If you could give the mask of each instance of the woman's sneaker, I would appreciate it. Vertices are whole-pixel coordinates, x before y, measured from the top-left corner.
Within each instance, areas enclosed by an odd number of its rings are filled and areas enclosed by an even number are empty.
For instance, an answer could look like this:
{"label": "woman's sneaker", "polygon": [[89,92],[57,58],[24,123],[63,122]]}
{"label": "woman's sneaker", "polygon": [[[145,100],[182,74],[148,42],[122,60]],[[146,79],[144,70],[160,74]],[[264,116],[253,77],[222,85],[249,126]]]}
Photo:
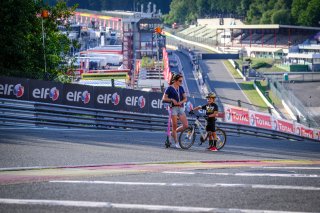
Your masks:
{"label": "woman's sneaker", "polygon": [[179,144],[180,143],[175,143],[175,147],[179,149],[181,148]]}

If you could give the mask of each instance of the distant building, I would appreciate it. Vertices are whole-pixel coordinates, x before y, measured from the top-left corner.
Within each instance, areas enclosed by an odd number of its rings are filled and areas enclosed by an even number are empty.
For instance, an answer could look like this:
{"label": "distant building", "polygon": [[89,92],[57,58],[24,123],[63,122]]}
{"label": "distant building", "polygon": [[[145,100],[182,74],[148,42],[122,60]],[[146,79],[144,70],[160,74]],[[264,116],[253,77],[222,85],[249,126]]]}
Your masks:
{"label": "distant building", "polygon": [[316,43],[312,42],[313,44],[307,42],[304,44],[298,45],[293,47],[289,49],[289,53],[286,57],[286,62],[287,64],[296,65],[308,65],[305,67],[307,67],[309,71],[320,71],[320,43],[315,44]]}
{"label": "distant building", "polygon": [[[288,49],[294,46],[303,44],[305,45],[298,50],[294,50],[294,54],[298,53],[301,54],[307,52],[309,53],[296,59],[291,53],[287,61],[287,62],[292,61],[294,64],[298,60],[303,59],[303,63],[310,63],[310,70],[318,70],[316,51],[317,47],[313,45],[319,44],[320,38],[320,28],[318,27],[295,26],[289,25],[270,24],[256,25],[246,25],[239,20],[231,18],[216,18],[214,19],[197,19],[197,25],[192,25],[176,34],[179,35],[177,36],[190,40],[217,47],[217,49],[226,52],[241,52],[242,56],[274,59],[279,61],[284,60],[289,53]],[[310,41],[306,46],[305,42],[309,40]],[[312,51],[312,56],[310,55]]]}
{"label": "distant building", "polygon": [[[144,5],[141,4],[141,12],[123,11],[100,11],[78,10],[77,11],[71,21],[79,24],[83,23],[90,24],[94,27],[99,28],[109,28],[118,31],[120,39],[122,40],[123,68],[130,70],[129,74],[131,81],[131,86],[134,86],[136,80],[135,71],[134,73],[136,60],[140,60],[144,57],[149,57],[155,59],[162,59],[162,49],[166,44],[165,36],[155,32],[155,28],[159,27],[162,28],[163,26],[161,19],[161,12],[156,10],[156,6],[149,3],[144,11]],[[110,32],[110,40],[112,37],[112,32]],[[160,82],[163,76],[159,76],[159,78]],[[159,70],[159,75],[160,75],[161,70]]]}

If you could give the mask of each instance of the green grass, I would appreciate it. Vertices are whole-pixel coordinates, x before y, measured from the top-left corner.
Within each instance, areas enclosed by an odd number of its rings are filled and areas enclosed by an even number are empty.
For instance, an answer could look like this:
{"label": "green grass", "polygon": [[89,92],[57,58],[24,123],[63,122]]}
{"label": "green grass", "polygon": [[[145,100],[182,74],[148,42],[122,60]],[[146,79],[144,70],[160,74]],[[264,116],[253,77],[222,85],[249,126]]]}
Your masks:
{"label": "green grass", "polygon": [[271,104],[272,102],[272,101],[269,95],[266,95],[266,92],[270,93],[269,89],[268,91],[267,81],[256,81],[256,84],[257,86],[265,97]]}
{"label": "green grass", "polygon": [[[251,67],[256,69],[257,71],[262,72],[286,72],[286,70],[280,68],[276,66],[275,67],[275,63],[273,59],[261,58],[250,58],[251,62]],[[239,64],[240,69],[242,69],[242,66],[246,59],[248,59],[249,58],[245,58],[242,60],[240,59],[235,61]]]}
{"label": "green grass", "polygon": [[223,62],[229,71],[233,76],[235,79],[242,79],[242,77],[240,75],[228,60],[223,60]]}
{"label": "green grass", "polygon": [[284,108],[283,107],[281,99],[279,99],[270,89],[269,94],[269,98],[270,98],[272,102],[271,103],[276,106],[280,108]]}
{"label": "green grass", "polygon": [[248,98],[252,104],[259,106],[260,109],[261,107],[261,110],[265,110],[266,107],[267,109],[267,106],[263,100],[259,95],[257,91],[255,89],[253,85],[253,82],[243,82],[239,84],[239,85],[242,90]]}
{"label": "green grass", "polygon": [[[265,96],[271,104],[279,107],[282,107],[282,103],[280,99],[270,90],[268,88],[267,81],[257,81],[256,84],[260,90]],[[265,95],[266,91],[270,94],[267,96]]]}
{"label": "green grass", "polygon": [[[239,83],[239,85],[242,90],[248,98],[252,104],[259,106],[260,106],[259,108],[264,111],[267,106],[253,86],[253,82],[241,82],[243,83]],[[240,75],[232,65],[229,61],[225,60],[223,62],[229,71],[233,76],[236,79],[242,79],[242,77]]]}

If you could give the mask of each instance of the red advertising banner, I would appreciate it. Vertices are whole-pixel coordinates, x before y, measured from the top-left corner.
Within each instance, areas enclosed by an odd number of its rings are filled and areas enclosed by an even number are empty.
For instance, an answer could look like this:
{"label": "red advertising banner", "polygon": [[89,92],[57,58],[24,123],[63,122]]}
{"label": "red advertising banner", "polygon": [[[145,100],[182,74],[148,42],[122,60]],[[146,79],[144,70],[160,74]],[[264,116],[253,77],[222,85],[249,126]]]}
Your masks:
{"label": "red advertising banner", "polygon": [[171,75],[170,69],[169,66],[169,61],[168,54],[165,47],[164,49],[163,47],[163,61],[164,67],[163,71],[164,79],[169,83]]}
{"label": "red advertising banner", "polygon": [[241,124],[248,125],[261,128],[276,130],[281,132],[293,134],[312,139],[320,140],[320,130],[307,127],[301,124],[292,121],[281,119],[277,119],[270,115],[266,113],[257,112],[255,111],[249,110],[245,108],[236,107],[231,105],[224,105],[225,113],[225,121],[227,122]]}
{"label": "red advertising banner", "polygon": [[275,124],[271,115],[265,113],[261,113],[249,110],[250,114],[250,125],[262,128],[271,129],[275,129]]}
{"label": "red advertising banner", "polygon": [[320,141],[320,130],[318,129],[314,129],[313,134],[314,132],[314,137],[313,138]]}
{"label": "red advertising banner", "polygon": [[292,133],[290,134],[295,134],[294,127],[294,125],[292,121],[289,121],[281,119],[276,119],[276,129],[281,132]]}
{"label": "red advertising banner", "polygon": [[228,122],[236,123],[239,124],[250,125],[249,118],[249,110],[244,108],[236,107],[229,105],[225,105],[225,120]]}
{"label": "red advertising banner", "polygon": [[311,128],[309,128],[301,124],[297,123],[295,125],[295,133],[298,135],[309,138],[313,139],[314,137],[314,130]]}

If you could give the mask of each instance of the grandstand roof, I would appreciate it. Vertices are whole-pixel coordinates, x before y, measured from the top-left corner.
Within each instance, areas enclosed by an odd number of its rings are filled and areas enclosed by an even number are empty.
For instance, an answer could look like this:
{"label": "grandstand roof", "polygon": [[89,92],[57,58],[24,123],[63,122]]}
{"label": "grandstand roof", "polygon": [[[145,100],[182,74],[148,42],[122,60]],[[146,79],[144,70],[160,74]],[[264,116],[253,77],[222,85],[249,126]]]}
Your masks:
{"label": "grandstand roof", "polygon": [[282,49],[284,48],[280,48],[264,47],[247,47],[245,48],[251,51],[260,52],[276,52],[284,50]]}

